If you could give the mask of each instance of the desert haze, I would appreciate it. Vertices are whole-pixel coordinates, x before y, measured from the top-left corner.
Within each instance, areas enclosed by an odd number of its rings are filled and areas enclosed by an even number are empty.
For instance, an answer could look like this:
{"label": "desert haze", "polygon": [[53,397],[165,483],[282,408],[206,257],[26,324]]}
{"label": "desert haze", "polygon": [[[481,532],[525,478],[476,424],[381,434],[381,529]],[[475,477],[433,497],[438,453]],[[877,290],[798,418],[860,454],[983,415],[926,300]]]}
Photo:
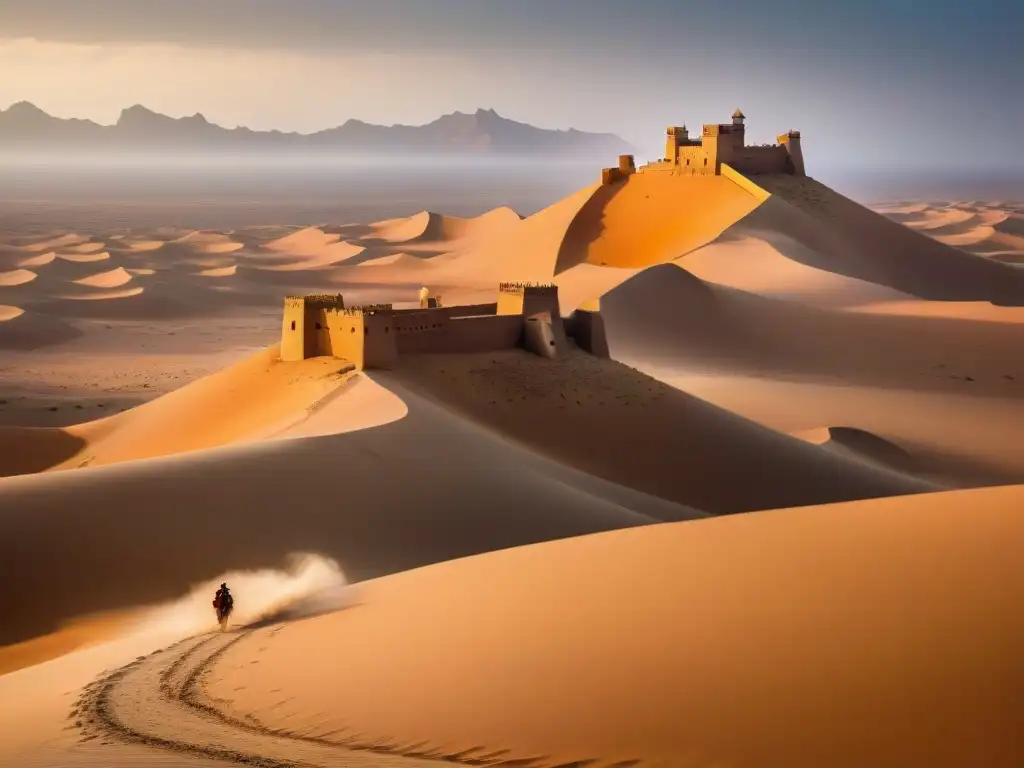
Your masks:
{"label": "desert haze", "polygon": [[[143,195],[137,168],[112,186],[78,168],[61,196],[30,192],[55,182],[43,168],[17,170],[23,191],[0,196],[0,576],[0,763],[31,766],[397,765],[612,766],[1017,766],[1024,764],[1022,504],[1024,500],[1024,203],[1007,200],[890,201],[866,207],[813,177],[794,130],[769,147],[744,146],[744,114],[704,128],[704,141],[670,127],[665,158],[643,166],[609,148],[607,167],[549,175],[507,165],[500,185],[457,170],[357,172],[318,190],[296,185],[275,201],[215,175],[206,197],[173,192],[174,173],[156,169]],[[209,600],[226,580],[238,607],[220,632]]]}

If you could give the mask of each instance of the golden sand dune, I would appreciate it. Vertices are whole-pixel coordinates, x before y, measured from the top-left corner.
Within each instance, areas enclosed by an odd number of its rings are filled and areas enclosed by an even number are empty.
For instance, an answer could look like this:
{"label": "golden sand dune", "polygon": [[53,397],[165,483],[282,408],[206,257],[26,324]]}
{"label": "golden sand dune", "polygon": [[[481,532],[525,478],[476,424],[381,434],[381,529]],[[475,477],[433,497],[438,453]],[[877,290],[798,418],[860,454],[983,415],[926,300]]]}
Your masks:
{"label": "golden sand dune", "polygon": [[39,253],[57,249],[64,249],[87,242],[90,238],[70,233],[41,241],[30,243],[21,247],[26,251]]}
{"label": "golden sand dune", "polygon": [[[409,409],[406,417],[380,427],[319,437],[269,441],[103,467],[4,479],[0,484],[0,559],[5,573],[22,573],[24,588],[3,594],[2,613],[10,618],[0,629],[0,643],[16,642],[50,631],[60,622],[102,611],[123,608],[173,597],[184,584],[214,576],[225,568],[254,567],[296,551],[317,551],[343,562],[349,578],[360,579],[473,553],[586,532],[700,516],[697,512],[552,463],[452,414],[394,383],[386,385]],[[343,406],[344,393],[294,430],[315,431],[317,418],[327,419],[334,430],[344,426],[331,411]],[[81,583],[56,582],[46,576],[53,562],[90,576]],[[349,417],[362,427],[368,422],[365,401]],[[149,429],[138,434],[142,446],[164,438]],[[378,407],[389,417],[396,412],[389,396]],[[164,414],[167,404],[157,400],[150,414]],[[170,417],[161,422],[186,441]],[[139,546],[157,537],[160,546]],[[216,504],[197,503],[203,498],[216,498]]]}
{"label": "golden sand dune", "polygon": [[111,255],[105,251],[91,251],[80,253],[57,253],[57,258],[66,262],[81,263],[91,263],[109,260]]}
{"label": "golden sand dune", "polygon": [[429,264],[425,259],[406,253],[399,252],[366,259],[359,262],[358,266],[361,267],[373,266],[378,267],[383,266],[396,267],[406,269],[414,269],[427,267]]}
{"label": "golden sand dune", "polygon": [[522,220],[519,214],[507,207],[497,208],[470,219],[444,215],[428,211],[422,211],[412,216],[378,222],[370,225],[370,232],[363,235],[363,239],[380,240],[391,243],[412,244],[416,243],[433,244],[446,244],[480,238],[490,238],[498,232],[514,227]]}
{"label": "golden sand dune", "polygon": [[194,231],[171,241],[172,243],[191,246],[196,252],[211,254],[230,253],[242,249],[245,244],[232,240],[230,236],[220,233],[204,231]]}
{"label": "golden sand dune", "polygon": [[454,284],[493,284],[505,280],[532,282],[548,282],[557,273],[561,250],[571,226],[583,207],[602,188],[598,185],[591,185],[499,232],[493,237],[484,237],[445,263],[439,277]]}
{"label": "golden sand dune", "polygon": [[1024,307],[1010,307],[996,306],[989,302],[925,302],[917,300],[895,300],[874,302],[855,307],[855,311],[874,314],[910,316],[917,317],[941,317],[988,322],[1017,324],[1024,323]]}
{"label": "golden sand dune", "polygon": [[757,176],[757,183],[772,195],[744,221],[744,226],[763,231],[767,240],[780,234],[807,247],[805,253],[815,255],[809,265],[892,288],[923,299],[968,301],[985,300],[1014,305],[1024,304],[1024,274],[1007,265],[985,259],[939,243],[903,225],[880,216],[812,179],[778,175]]}
{"label": "golden sand dune", "polygon": [[264,245],[265,248],[274,251],[281,251],[297,255],[319,255],[328,247],[339,244],[341,235],[327,233],[317,227],[308,227],[269,242]]}
{"label": "golden sand dune", "polygon": [[92,302],[124,299],[141,296],[147,290],[142,286],[132,286],[134,287],[122,288],[115,287],[109,288],[97,287],[97,290],[92,290],[87,293],[69,294],[56,294],[52,297],[57,300],[72,301],[87,301]]}
{"label": "golden sand dune", "polygon": [[794,433],[794,436],[812,443],[873,461],[904,471],[912,471],[917,467],[912,454],[898,445],[870,432],[858,428],[838,427],[826,427]]}
{"label": "golden sand dune", "polygon": [[299,365],[282,364],[274,347],[210,377],[191,384],[124,414],[64,430],[85,443],[75,455],[66,458],[54,468],[95,466],[187,452],[276,435],[306,417],[306,410],[337,389],[352,369],[346,361],[328,358],[307,361]]}
{"label": "golden sand dune", "polygon": [[56,253],[51,251],[52,252],[43,253],[33,257],[26,258],[17,263],[17,266],[25,268],[32,268],[45,266],[53,262],[56,257]]}
{"label": "golden sand dune", "polygon": [[[1024,573],[1015,544],[1024,533],[1024,486],[798,509],[622,531],[503,551],[383,578],[358,587],[358,606],[291,626],[262,628],[243,636],[209,665],[197,696],[239,723],[251,718],[265,729],[297,740],[321,738],[328,744],[379,745],[383,751],[475,755],[494,754],[540,766],[569,765],[859,765],[1014,766],[1024,754],[1024,738],[1014,725],[1024,714],[1017,691],[1024,682],[1012,638],[1024,634],[1024,616],[1016,608],[1024,594]],[[174,723],[152,723],[152,730],[170,733]],[[154,663],[166,668],[178,655]],[[415,643],[404,629],[416,627]]]}
{"label": "golden sand dune", "polygon": [[231,266],[218,267],[206,269],[199,272],[198,274],[205,277],[229,277],[234,276],[237,272],[237,265],[229,265]]}
{"label": "golden sand dune", "polygon": [[649,266],[673,260],[711,241],[726,229],[758,206],[762,201],[726,177],[718,176],[688,178],[665,174],[648,173],[631,176],[625,183],[598,189],[572,222],[558,256],[556,273],[582,262],[603,266],[632,268]]}
{"label": "golden sand dune", "polygon": [[1024,477],[1024,450],[1015,434],[1024,411],[1019,388],[1024,379],[1024,368],[1015,352],[1020,335],[1016,308],[959,306],[926,301],[908,305],[904,315],[829,310],[701,282],[674,265],[644,271],[603,297],[601,306],[613,355],[665,382],[780,431],[791,432],[838,423],[869,431],[912,448],[928,474],[948,483],[972,485],[981,482],[1020,482]]}
{"label": "golden sand dune", "polygon": [[776,236],[770,243],[753,230],[749,230],[740,224],[733,227],[712,243],[685,256],[678,264],[692,274],[706,281],[740,289],[747,292],[833,309],[873,303],[902,301],[912,299],[908,295],[887,287],[804,264],[813,258],[801,252],[806,248],[796,241]]}
{"label": "golden sand dune", "polygon": [[1008,206],[981,206],[961,203],[953,206],[939,206],[923,204],[911,212],[900,212],[890,207],[882,206],[877,209],[883,214],[941,242],[993,260],[1010,264],[1024,263],[1024,218],[1016,207]]}
{"label": "golden sand dune", "polygon": [[106,289],[118,288],[132,281],[133,276],[122,267],[117,268],[104,272],[94,274],[74,281],[76,284],[91,287]]}
{"label": "golden sand dune", "polygon": [[0,288],[18,286],[31,282],[37,278],[37,273],[26,269],[19,269],[0,273]]}
{"label": "golden sand dune", "polygon": [[0,305],[0,322],[9,321],[14,319],[24,314],[24,310],[16,306]]}
{"label": "golden sand dune", "polygon": [[[717,408],[619,363],[601,360],[581,352],[551,362],[525,352],[507,352],[444,357],[415,355],[402,360],[395,375],[406,385],[538,451],[581,470],[651,494],[717,514],[935,490],[930,484],[844,460],[803,442],[772,431]],[[733,477],[744,477],[743,483],[732,482]]]}
{"label": "golden sand dune", "polygon": [[124,243],[131,252],[150,252],[158,250],[164,247],[167,241],[159,240],[125,240]]}
{"label": "golden sand dune", "polygon": [[327,267],[346,261],[363,252],[362,246],[340,240],[340,235],[327,233],[317,228],[307,228],[286,236],[266,243],[263,247],[279,255],[287,255],[288,259],[271,261],[263,259],[254,259],[246,266],[275,272],[299,271]]}
{"label": "golden sand dune", "polygon": [[106,246],[101,242],[87,242],[76,245],[67,247],[65,251],[75,254],[92,254],[104,250]]}
{"label": "golden sand dune", "polygon": [[[29,350],[62,343],[81,336],[82,332],[62,319],[36,313],[17,306],[7,305],[0,305],[0,350]],[[35,459],[30,456],[21,457],[31,466],[36,466]],[[0,449],[0,453],[4,453],[5,449]]]}

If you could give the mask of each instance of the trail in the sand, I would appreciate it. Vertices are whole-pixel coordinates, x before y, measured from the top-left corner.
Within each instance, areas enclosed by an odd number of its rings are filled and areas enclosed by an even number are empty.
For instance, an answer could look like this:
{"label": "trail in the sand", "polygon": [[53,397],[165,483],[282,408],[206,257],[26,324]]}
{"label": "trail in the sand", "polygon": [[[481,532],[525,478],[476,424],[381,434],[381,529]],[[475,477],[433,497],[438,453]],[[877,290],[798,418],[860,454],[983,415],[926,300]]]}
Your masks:
{"label": "trail in the sand", "polygon": [[[246,631],[219,633],[191,639],[145,657],[87,686],[71,715],[87,740],[100,738],[144,745],[152,748],[266,768],[294,768],[298,766],[401,766],[405,768],[434,765],[439,761],[395,753],[393,745],[339,742],[333,743],[320,739],[301,739],[279,735],[251,720],[244,720],[204,699],[201,689],[202,677],[225,650],[248,635]],[[456,756],[445,756],[450,762]]]}
{"label": "trail in the sand", "polygon": [[85,740],[120,741],[159,750],[265,768],[356,768],[360,766],[413,768],[449,764],[529,767],[534,761],[505,761],[503,752],[489,754],[481,747],[450,753],[435,749],[424,751],[421,745],[361,740],[360,734],[332,733],[299,737],[286,735],[261,724],[253,717],[232,714],[229,701],[214,700],[204,693],[202,681],[226,650],[248,637],[252,630],[245,629],[235,632],[215,633],[185,640],[165,650],[152,653],[93,682],[83,690],[70,715]]}

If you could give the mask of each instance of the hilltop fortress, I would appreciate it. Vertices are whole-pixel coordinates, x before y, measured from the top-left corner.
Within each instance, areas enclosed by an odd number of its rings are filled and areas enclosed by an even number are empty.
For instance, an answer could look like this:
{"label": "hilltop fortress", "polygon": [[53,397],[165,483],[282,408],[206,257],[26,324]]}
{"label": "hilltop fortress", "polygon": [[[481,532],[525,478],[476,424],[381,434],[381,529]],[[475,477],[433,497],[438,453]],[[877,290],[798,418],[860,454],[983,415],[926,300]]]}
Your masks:
{"label": "hilltop fortress", "polygon": [[294,296],[285,299],[280,353],[282,361],[296,361],[319,356],[333,356],[351,361],[359,370],[390,367],[401,355],[433,353],[470,353],[522,348],[546,358],[555,358],[567,351],[570,343],[594,355],[608,357],[608,349],[603,323],[596,300],[563,319],[560,312],[557,286],[516,283],[501,283],[495,303],[488,304],[442,307],[439,298],[421,290],[419,309],[396,309],[390,304],[346,307],[342,294]]}
{"label": "hilltop fortress", "polygon": [[636,168],[632,154],[620,156],[618,167],[602,169],[602,184],[610,184],[622,180],[635,173],[668,173],[687,176],[728,175],[732,170],[744,175],[780,173],[805,176],[800,132],[792,130],[778,136],[776,145],[747,146],[745,140],[745,115],[738,109],[733,113],[731,123],[704,124],[700,138],[691,138],[685,125],[667,127],[665,158]]}

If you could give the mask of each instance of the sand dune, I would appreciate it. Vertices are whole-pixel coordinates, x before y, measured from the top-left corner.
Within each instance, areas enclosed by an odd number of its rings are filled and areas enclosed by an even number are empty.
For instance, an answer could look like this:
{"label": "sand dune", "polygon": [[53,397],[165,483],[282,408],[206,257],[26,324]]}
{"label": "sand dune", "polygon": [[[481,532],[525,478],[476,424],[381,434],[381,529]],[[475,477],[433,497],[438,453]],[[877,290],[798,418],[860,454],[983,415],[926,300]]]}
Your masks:
{"label": "sand dune", "polygon": [[271,241],[265,244],[265,248],[274,251],[283,251],[297,255],[319,255],[325,248],[340,243],[340,234],[329,234],[315,227],[308,227],[283,237]]}
{"label": "sand dune", "polygon": [[131,252],[151,252],[160,249],[165,246],[167,241],[159,240],[125,240],[125,242]]}
{"label": "sand dune", "polygon": [[92,254],[104,250],[105,246],[103,242],[87,242],[68,247],[66,250],[74,254]]}
{"label": "sand dune", "polygon": [[793,435],[812,443],[873,461],[904,471],[913,471],[917,468],[912,454],[898,445],[865,430],[849,427],[826,427],[797,433]]}
{"label": "sand dune", "polygon": [[[401,753],[414,743],[422,753],[500,754],[503,760],[547,766],[574,764],[729,765],[1016,765],[1024,755],[1024,738],[1014,724],[1024,715],[1017,691],[1024,682],[1015,645],[1006,640],[1024,633],[1022,614],[1015,609],[1024,594],[1024,574],[1015,544],[1024,533],[1019,513],[1024,487],[859,502],[615,532],[493,553],[361,584],[356,607],[291,626],[262,628],[244,636],[213,663],[201,690],[203,699],[242,721],[246,717],[293,738],[320,737],[333,744],[377,745]],[[415,625],[416,643],[402,630]]]}
{"label": "sand dune", "polygon": [[30,243],[22,246],[24,250],[38,253],[51,250],[60,249],[65,249],[80,244],[89,240],[90,238],[70,233],[37,242]]}
{"label": "sand dune", "polygon": [[[556,361],[543,360],[523,351],[455,356],[417,356],[402,359],[395,375],[405,384],[530,447],[581,470],[657,496],[717,514],[934,490],[935,486],[905,476],[883,472],[858,463],[841,461],[838,457],[730,414],[618,363],[578,353]],[[736,476],[745,477],[742,485],[731,481]],[[644,452],[637,452],[636,445],[646,445]]]}
{"label": "sand dune", "polygon": [[74,281],[77,284],[91,287],[108,289],[120,287],[132,281],[133,276],[122,267],[118,267],[112,270],[88,276]]}
{"label": "sand dune", "polygon": [[[62,319],[38,314],[17,306],[0,305],[0,349],[11,350],[32,350],[69,341],[82,335],[82,331]],[[30,463],[34,459],[26,458]]]}
{"label": "sand dune", "polygon": [[38,274],[25,268],[6,272],[0,272],[0,288],[5,287],[11,287],[25,284],[36,279]]}
{"label": "sand dune", "polygon": [[18,262],[17,266],[25,268],[31,268],[44,266],[53,262],[56,257],[56,253],[51,251],[34,257],[30,257]]}
{"label": "sand dune", "polygon": [[68,262],[89,264],[90,263],[105,261],[110,259],[110,254],[104,250],[97,252],[73,253],[58,253],[57,258]]}
{"label": "sand dune", "polygon": [[205,277],[230,277],[236,275],[237,271],[237,265],[232,265],[223,267],[213,268],[202,270],[198,274]]}
{"label": "sand dune", "polygon": [[944,245],[901,224],[887,220],[812,179],[773,175],[758,176],[757,183],[772,195],[743,221],[745,227],[760,230],[769,242],[780,234],[805,246],[804,255],[812,257],[808,265],[889,287],[923,299],[965,301],[984,300],[1011,305],[1024,305],[1024,275],[1010,266],[989,260]]}
{"label": "sand dune", "polygon": [[558,270],[559,254],[571,225],[582,209],[601,187],[593,184],[500,232],[500,236],[483,239],[448,261],[438,271],[438,278],[454,285],[493,285],[501,281],[549,282]]}
{"label": "sand dune", "polygon": [[[1022,213],[1007,203],[892,204],[877,215],[807,178],[688,179],[640,173],[622,185],[588,187],[525,219],[506,207],[466,219],[430,212],[366,224],[192,230],[179,227],[7,238],[0,281],[3,424],[64,424],[102,412],[110,418],[54,428],[0,427],[0,572],[16,589],[0,591],[0,674],[0,715],[39,765],[144,764],[161,759],[150,747],[107,744],[109,734],[74,747],[77,731],[62,732],[77,689],[95,675],[207,627],[209,584],[310,551],[357,586],[288,605],[269,627],[190,641],[108,678],[111,709],[153,738],[234,749],[248,761],[287,760],[312,765],[406,760],[331,744],[425,752],[540,766],[656,764],[1018,764],[1024,747],[1013,729],[1020,673],[992,615],[1015,616],[1024,584],[1013,549],[1024,485],[958,494],[944,488],[1024,482],[1020,270],[1006,263],[1024,257]],[[413,302],[421,284],[444,295],[445,304],[492,302],[496,282],[557,281],[563,313],[599,297],[615,362],[573,352],[554,362],[520,352],[403,357],[392,371],[355,374],[345,361],[323,358],[282,365],[275,350],[284,293],[343,290],[347,301]],[[198,621],[159,620],[168,633],[142,641],[123,618],[186,593],[197,600]],[[274,599],[242,579],[241,603],[254,621]],[[265,724],[237,726],[194,711],[196,701]],[[637,529],[518,549],[507,548],[619,529]],[[311,604],[344,611],[310,619]]]}
{"label": "sand dune", "polygon": [[951,206],[942,206],[923,204],[912,211],[902,213],[885,206],[878,209],[883,214],[941,242],[993,260],[1009,264],[1024,262],[1024,220],[1018,206],[1004,205],[978,205],[961,203]]}
{"label": "sand dune", "polygon": [[24,314],[24,310],[16,306],[0,305],[0,322],[9,321],[14,319]]}
{"label": "sand dune", "polygon": [[673,260],[709,242],[760,204],[761,200],[727,178],[719,176],[686,178],[665,174],[635,174],[623,184],[600,188],[582,208],[569,229],[558,257],[556,273],[582,262],[603,266],[632,268],[649,266]]}
{"label": "sand dune", "polygon": [[363,239],[380,240],[390,243],[413,244],[417,243],[432,244],[450,243],[481,238],[490,238],[500,231],[506,230],[518,224],[523,219],[514,210],[502,206],[470,219],[444,215],[428,211],[422,211],[412,216],[378,222],[370,225],[370,232],[363,235]]}
{"label": "sand dune", "polygon": [[[0,626],[0,643],[17,642],[52,630],[60,621],[169,598],[185,584],[234,568],[256,567],[296,551],[317,551],[340,561],[351,578],[361,579],[464,555],[553,538],[663,520],[689,519],[700,513],[564,467],[537,456],[426,401],[395,383],[387,386],[408,408],[408,416],[384,426],[322,437],[270,441],[83,470],[8,478],[0,484],[0,575],[21,574],[23,588],[0,596],[0,612],[14,619]],[[54,562],[91,576],[83,583],[59,582],[47,577]],[[316,415],[301,427],[308,431],[314,428]],[[366,423],[364,407],[352,417]],[[201,498],[216,498],[214,505],[195,503]],[[332,420],[328,405],[320,414]]]}
{"label": "sand dune", "polygon": [[198,252],[211,254],[230,253],[244,248],[244,244],[233,240],[229,235],[213,232],[194,231],[172,241],[177,244],[183,244],[191,246]]}

